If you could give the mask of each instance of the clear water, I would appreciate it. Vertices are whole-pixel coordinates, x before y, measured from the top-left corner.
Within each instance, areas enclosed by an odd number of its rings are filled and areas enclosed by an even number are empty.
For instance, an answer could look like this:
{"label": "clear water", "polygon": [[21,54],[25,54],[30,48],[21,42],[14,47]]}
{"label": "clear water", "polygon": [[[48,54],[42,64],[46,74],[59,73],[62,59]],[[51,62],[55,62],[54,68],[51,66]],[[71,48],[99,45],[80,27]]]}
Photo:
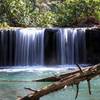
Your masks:
{"label": "clear water", "polygon": [[[67,72],[71,71],[73,71],[71,70],[75,68],[69,68],[71,69],[66,68],[62,67],[64,68],[57,67],[59,68],[44,68],[46,67],[38,68],[31,68],[27,67],[25,68],[21,68],[19,67],[18,69],[14,68],[10,69],[1,69],[0,72],[0,100],[16,100],[17,96],[24,96],[31,92],[29,91],[24,89],[24,87],[26,87],[34,89],[38,89],[43,87],[49,84],[52,84],[48,82],[43,83],[45,82],[31,82],[31,80],[42,78],[50,76],[57,75]],[[97,77],[91,81],[92,93],[91,97],[88,93],[87,83],[86,81],[81,83],[80,86],[79,95],[77,99],[78,100],[100,100],[100,78],[98,77]],[[75,100],[76,91],[76,87],[74,85],[73,87],[69,87],[65,89],[63,89],[59,91],[52,93],[41,98],[40,100]],[[28,82],[23,82],[26,81]]]}

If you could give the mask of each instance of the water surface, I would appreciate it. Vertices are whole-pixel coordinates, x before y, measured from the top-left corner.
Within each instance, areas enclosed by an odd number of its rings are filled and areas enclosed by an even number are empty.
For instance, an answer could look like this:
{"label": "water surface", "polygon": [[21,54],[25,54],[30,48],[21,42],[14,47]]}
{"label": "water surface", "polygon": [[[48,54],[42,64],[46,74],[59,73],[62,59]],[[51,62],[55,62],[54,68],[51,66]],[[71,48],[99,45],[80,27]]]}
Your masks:
{"label": "water surface", "polygon": [[[58,75],[67,72],[71,71],[75,68],[58,67],[53,68],[53,67],[48,68],[44,67],[36,68],[29,67],[23,68],[19,67],[18,69],[14,68],[8,69],[10,68],[5,69],[1,69],[0,72],[0,100],[16,100],[17,96],[24,96],[31,92],[23,88],[26,87],[34,89],[39,89],[51,83],[47,82],[31,82],[31,80],[42,78],[50,76]],[[88,93],[87,83],[86,81],[82,82],[81,82],[80,86],[79,95],[77,99],[78,100],[100,100],[100,79],[98,76],[91,81],[92,93],[91,97]],[[40,100],[71,100],[75,100],[76,90],[76,86],[72,86],[74,87],[68,87],[59,91],[52,93],[41,98]],[[26,81],[28,82],[23,82]]]}

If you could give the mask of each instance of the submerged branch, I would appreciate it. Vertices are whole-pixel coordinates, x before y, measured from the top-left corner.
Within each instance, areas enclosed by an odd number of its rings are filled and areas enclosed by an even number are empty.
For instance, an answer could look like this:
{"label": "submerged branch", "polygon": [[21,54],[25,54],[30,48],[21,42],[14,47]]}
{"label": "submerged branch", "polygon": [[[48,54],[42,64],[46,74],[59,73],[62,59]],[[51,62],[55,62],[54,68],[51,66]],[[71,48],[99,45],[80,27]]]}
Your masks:
{"label": "submerged branch", "polygon": [[79,84],[80,83],[76,84],[77,91],[76,92],[75,100],[77,99],[79,91]]}
{"label": "submerged branch", "polygon": [[88,85],[88,89],[90,96],[91,94],[91,87],[90,80],[87,80]]}

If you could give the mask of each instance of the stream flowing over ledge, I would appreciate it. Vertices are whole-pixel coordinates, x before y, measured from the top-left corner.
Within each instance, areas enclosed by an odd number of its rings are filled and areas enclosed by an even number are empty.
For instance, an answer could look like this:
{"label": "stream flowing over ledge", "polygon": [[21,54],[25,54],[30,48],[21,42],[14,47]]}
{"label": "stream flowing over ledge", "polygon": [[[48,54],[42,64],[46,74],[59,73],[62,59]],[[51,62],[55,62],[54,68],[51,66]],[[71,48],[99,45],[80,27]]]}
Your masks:
{"label": "stream flowing over ledge", "polygon": [[24,66],[29,65],[46,65],[61,64],[59,65],[66,64],[70,64],[81,63],[79,64],[86,63],[92,63],[94,64],[100,62],[99,42],[100,34],[100,28],[96,28],[92,27],[94,28],[47,28],[49,29],[43,28],[23,28],[1,29],[0,32],[0,55],[1,53],[0,60],[0,66],[16,66],[20,65]]}

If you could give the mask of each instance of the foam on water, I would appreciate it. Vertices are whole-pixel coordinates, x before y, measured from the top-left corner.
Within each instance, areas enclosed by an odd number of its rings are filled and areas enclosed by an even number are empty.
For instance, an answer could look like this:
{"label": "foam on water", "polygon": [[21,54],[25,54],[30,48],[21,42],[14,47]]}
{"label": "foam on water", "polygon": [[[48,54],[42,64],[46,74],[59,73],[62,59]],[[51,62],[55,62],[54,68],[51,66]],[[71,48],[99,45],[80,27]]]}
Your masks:
{"label": "foam on water", "polygon": [[[10,66],[4,67],[0,67],[0,72],[36,72],[34,71],[41,72],[48,71],[59,72],[71,70],[76,70],[77,68],[77,66],[75,65],[56,65],[52,66],[54,65],[50,66],[44,66],[40,65],[42,66],[38,65],[34,66],[36,65],[32,66],[14,66],[10,67],[12,66],[8,67]],[[86,64],[82,64],[79,66],[83,66],[83,67],[88,65]]]}
{"label": "foam on water", "polygon": [[23,72],[21,71],[26,72],[34,72],[35,71],[40,72],[49,71],[53,71],[58,72],[68,70],[74,70],[78,68],[75,66],[70,66],[72,65],[66,66],[67,65],[59,66],[61,65],[57,66],[51,66],[53,67],[47,66],[49,67],[43,66],[33,66],[35,67],[31,66],[20,66],[14,67],[16,66],[12,67],[8,67],[4,68],[1,67],[0,72]]}

